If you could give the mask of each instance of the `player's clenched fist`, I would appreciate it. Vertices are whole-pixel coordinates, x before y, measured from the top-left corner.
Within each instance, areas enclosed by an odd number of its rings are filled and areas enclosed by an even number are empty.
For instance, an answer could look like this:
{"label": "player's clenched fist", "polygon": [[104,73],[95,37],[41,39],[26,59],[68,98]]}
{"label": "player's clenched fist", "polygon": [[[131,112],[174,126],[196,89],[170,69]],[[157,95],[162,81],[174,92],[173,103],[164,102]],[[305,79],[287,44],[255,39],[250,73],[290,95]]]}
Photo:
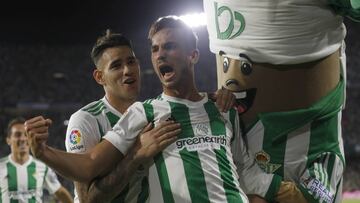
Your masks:
{"label": "player's clenched fist", "polygon": [[48,129],[52,122],[50,119],[45,119],[45,118],[41,116],[37,116],[26,121],[25,123],[25,127],[26,133],[28,137],[28,141],[33,155],[38,158],[41,157],[42,154],[46,146],[46,142],[49,134]]}

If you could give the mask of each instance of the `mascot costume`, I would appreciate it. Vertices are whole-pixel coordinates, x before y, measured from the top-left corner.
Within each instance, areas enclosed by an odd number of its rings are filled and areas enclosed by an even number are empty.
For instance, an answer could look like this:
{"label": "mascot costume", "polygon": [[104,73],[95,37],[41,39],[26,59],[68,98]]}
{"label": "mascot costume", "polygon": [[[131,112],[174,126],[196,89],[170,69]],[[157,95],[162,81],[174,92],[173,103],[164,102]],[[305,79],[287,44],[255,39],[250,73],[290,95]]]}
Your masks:
{"label": "mascot costume", "polygon": [[218,87],[228,89],[234,92],[238,100],[238,109],[241,119],[240,123],[250,152],[258,164],[265,172],[278,174],[289,183],[288,187],[283,185],[278,192],[279,196],[276,200],[280,202],[341,202],[343,173],[345,162],[341,129],[341,111],[344,106],[346,74],[344,44],[346,31],[343,21],[343,15],[360,21],[360,0],[291,0],[271,1],[249,0],[204,0],[204,9],[207,16],[207,25],[210,41],[210,50],[216,55],[217,67]]}

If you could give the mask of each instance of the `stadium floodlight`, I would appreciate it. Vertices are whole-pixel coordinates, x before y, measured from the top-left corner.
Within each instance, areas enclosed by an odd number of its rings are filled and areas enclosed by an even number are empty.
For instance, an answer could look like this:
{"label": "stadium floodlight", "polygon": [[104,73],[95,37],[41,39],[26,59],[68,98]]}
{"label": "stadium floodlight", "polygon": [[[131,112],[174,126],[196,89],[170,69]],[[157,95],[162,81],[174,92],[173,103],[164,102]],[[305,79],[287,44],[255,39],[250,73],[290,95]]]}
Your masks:
{"label": "stadium floodlight", "polygon": [[196,27],[205,26],[206,24],[206,17],[205,13],[197,13],[193,14],[188,14],[179,16],[179,18],[185,22],[185,23],[191,27]]}

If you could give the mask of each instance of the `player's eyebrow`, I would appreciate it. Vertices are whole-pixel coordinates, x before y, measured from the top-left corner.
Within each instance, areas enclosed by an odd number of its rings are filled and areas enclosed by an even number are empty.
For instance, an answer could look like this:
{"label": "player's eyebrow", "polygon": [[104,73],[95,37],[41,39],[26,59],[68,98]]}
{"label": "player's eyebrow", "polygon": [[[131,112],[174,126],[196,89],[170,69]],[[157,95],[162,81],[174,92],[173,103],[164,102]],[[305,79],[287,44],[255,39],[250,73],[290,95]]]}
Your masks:
{"label": "player's eyebrow", "polygon": [[113,66],[111,65],[115,65],[119,63],[121,64],[122,63],[122,59],[117,59],[113,61],[112,61],[110,65]]}

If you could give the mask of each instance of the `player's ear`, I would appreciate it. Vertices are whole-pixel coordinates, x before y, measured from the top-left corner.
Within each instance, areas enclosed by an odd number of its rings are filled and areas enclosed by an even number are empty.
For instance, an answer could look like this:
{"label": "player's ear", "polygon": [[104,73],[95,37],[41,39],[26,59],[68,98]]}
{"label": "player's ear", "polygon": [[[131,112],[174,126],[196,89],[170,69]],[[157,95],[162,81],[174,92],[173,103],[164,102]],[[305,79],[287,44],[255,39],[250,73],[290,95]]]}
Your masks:
{"label": "player's ear", "polygon": [[197,63],[199,59],[200,53],[198,49],[193,49],[195,50],[192,50],[189,56],[192,63],[195,64]]}
{"label": "player's ear", "polygon": [[6,142],[10,147],[11,143],[10,140],[10,136],[7,136],[6,138]]}
{"label": "player's ear", "polygon": [[93,72],[93,76],[95,80],[98,84],[103,85],[105,84],[103,77],[103,71],[101,69],[97,68],[95,68]]}

